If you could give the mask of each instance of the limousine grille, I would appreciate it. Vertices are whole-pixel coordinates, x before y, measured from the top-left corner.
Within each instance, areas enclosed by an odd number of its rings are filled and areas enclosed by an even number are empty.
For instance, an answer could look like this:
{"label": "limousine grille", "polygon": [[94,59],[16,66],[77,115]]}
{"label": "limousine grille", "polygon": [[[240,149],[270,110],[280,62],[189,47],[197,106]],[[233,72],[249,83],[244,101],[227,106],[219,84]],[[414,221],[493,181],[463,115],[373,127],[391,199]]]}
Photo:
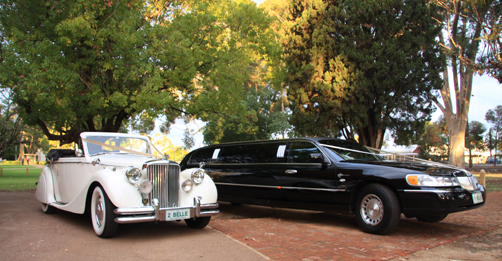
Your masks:
{"label": "limousine grille", "polygon": [[179,191],[180,187],[179,182],[180,169],[178,165],[164,164],[155,164],[153,165],[148,165],[147,170],[148,179],[153,183],[153,189],[149,196],[150,203],[156,197],[159,201],[159,205],[161,208],[174,207],[179,207]]}

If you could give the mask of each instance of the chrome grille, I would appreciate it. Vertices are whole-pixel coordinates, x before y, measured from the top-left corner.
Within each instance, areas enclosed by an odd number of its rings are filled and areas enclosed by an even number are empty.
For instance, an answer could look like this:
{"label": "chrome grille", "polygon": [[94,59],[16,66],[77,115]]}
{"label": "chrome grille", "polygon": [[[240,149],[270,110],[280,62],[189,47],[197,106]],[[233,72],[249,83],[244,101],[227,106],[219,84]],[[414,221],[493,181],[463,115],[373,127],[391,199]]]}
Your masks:
{"label": "chrome grille", "polygon": [[159,205],[161,208],[172,207],[179,207],[179,187],[180,189],[179,181],[180,169],[178,165],[164,164],[151,164],[153,165],[148,165],[147,170],[148,179],[153,183],[153,189],[149,196],[150,203],[156,197],[159,201]]}

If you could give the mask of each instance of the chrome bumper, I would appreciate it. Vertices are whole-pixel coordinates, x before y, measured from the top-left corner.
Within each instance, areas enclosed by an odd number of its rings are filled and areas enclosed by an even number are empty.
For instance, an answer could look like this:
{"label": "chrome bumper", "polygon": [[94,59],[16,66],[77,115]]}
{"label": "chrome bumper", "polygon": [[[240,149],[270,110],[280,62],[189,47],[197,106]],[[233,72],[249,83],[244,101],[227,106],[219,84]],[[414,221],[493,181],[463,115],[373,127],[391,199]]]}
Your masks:
{"label": "chrome bumper", "polygon": [[164,208],[160,208],[155,199],[152,206],[132,208],[118,208],[114,210],[114,213],[119,216],[114,219],[116,223],[122,224],[137,223],[147,222],[162,221],[166,221],[166,211],[174,210],[179,209],[190,209],[190,218],[194,218],[203,217],[213,216],[219,213],[218,207],[219,207],[218,203],[204,204],[200,204],[200,198],[196,197],[194,199],[194,206],[190,207],[182,207]]}

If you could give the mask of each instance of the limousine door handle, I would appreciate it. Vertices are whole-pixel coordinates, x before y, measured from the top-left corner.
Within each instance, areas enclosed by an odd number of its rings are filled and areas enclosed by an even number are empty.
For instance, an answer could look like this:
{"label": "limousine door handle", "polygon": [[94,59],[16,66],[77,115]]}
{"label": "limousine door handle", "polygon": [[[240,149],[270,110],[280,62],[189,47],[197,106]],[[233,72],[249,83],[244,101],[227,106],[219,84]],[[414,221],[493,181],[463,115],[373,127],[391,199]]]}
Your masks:
{"label": "limousine door handle", "polygon": [[287,174],[296,174],[297,172],[297,170],[289,169],[284,172]]}

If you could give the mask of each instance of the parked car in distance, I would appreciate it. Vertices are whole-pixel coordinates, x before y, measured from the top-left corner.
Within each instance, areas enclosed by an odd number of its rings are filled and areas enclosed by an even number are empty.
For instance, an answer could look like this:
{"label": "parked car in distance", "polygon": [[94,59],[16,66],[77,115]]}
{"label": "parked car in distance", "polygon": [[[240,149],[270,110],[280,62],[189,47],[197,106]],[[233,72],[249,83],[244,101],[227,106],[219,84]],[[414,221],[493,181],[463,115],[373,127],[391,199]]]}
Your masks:
{"label": "parked car in distance", "polygon": [[366,232],[376,234],[386,234],[397,228],[402,212],[409,218],[414,217],[423,222],[440,222],[450,213],[472,209],[483,206],[486,199],[485,188],[479,184],[474,176],[465,170],[442,164],[434,165],[428,163],[387,161],[360,144],[345,140],[326,138],[299,138],[276,140],[227,143],[208,146],[192,151],[180,163],[182,170],[191,168],[203,162],[207,173],[214,181],[218,190],[219,200],[240,204],[252,204],[278,207],[353,213],[361,229]]}
{"label": "parked car in distance", "polygon": [[486,164],[492,164],[497,163],[497,164],[501,163],[501,162],[500,158],[496,157],[495,157],[489,156],[491,157],[488,157],[485,163]]}
{"label": "parked car in distance", "polygon": [[47,156],[47,162],[39,177],[35,195],[36,199],[41,202],[42,210],[49,215],[58,209],[78,214],[89,213],[95,233],[100,237],[113,237],[119,224],[182,220],[191,228],[203,228],[208,224],[212,216],[218,214],[217,193],[215,185],[202,168],[187,168],[181,172],[179,164],[154,156],[153,149],[148,137],[130,134],[95,132],[85,132],[80,135],[81,147],[74,150],[51,150]]}

